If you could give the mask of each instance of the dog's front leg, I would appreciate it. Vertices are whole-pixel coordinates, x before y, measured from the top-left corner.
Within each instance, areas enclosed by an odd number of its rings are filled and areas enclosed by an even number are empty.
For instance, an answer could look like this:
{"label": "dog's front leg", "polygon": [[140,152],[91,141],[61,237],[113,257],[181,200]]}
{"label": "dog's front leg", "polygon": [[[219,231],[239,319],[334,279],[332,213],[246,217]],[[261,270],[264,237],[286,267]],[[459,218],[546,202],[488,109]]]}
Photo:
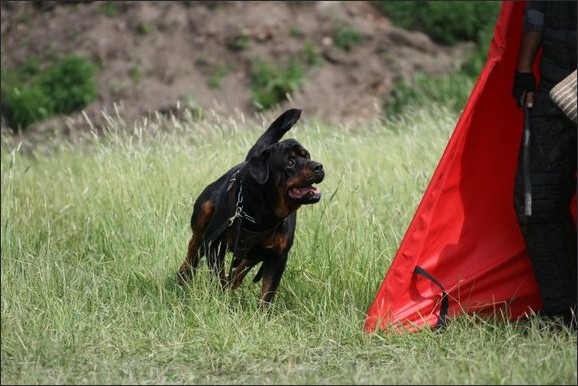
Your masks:
{"label": "dog's front leg", "polygon": [[263,273],[261,291],[260,307],[265,310],[272,304],[276,294],[277,289],[286,266],[287,256],[282,256],[281,258],[273,259],[266,259],[263,263],[262,269]]}
{"label": "dog's front leg", "polygon": [[228,278],[232,281],[231,288],[232,290],[236,289],[242,282],[247,274],[251,269],[253,267],[259,262],[255,260],[243,259],[239,264],[233,271],[230,278]]}

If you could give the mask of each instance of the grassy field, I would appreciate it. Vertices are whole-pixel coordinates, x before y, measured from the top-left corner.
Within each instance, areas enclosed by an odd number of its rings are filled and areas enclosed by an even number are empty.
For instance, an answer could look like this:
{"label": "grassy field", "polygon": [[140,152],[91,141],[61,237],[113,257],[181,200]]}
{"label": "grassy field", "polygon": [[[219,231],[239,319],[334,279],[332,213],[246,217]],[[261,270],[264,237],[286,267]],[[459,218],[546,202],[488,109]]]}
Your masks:
{"label": "grassy field", "polygon": [[329,127],[308,119],[306,111],[288,136],[298,139],[327,170],[320,203],[300,208],[295,241],[276,301],[267,314],[258,311],[259,286],[247,279],[236,292],[220,292],[206,269],[186,288],[179,288],[173,277],[186,252],[192,203],[204,186],[241,159],[270,121],[254,124],[237,117],[220,117],[209,114],[204,120],[154,120],[127,131],[117,119],[110,118],[109,133],[78,143],[66,143],[32,153],[3,141],[1,159],[1,305],[1,384],[413,384],[577,384],[576,334],[570,331],[542,332],[536,324],[520,325],[465,316],[451,320],[443,334],[428,331],[401,335],[365,334],[362,329],[365,315],[386,272],[457,121],[456,113],[431,105],[427,109],[408,112],[395,121],[356,127]]}

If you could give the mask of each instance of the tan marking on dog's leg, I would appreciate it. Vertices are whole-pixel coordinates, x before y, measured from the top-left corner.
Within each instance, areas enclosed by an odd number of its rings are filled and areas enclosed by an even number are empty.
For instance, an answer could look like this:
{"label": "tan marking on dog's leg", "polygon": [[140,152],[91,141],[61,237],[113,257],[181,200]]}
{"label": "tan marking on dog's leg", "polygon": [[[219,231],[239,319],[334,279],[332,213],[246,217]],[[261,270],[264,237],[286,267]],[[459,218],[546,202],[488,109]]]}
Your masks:
{"label": "tan marking on dog's leg", "polygon": [[261,290],[260,306],[265,311],[272,303],[276,294],[277,286],[275,282],[273,272],[269,269],[265,268],[263,275]]}
{"label": "tan marking on dog's leg", "polygon": [[248,259],[243,259],[239,265],[233,270],[232,275],[232,282],[231,289],[233,290],[237,288],[241,284],[245,277],[252,267],[253,267],[258,263],[252,261]]}
{"label": "tan marking on dog's leg", "polygon": [[193,235],[190,240],[188,244],[188,248],[186,256],[184,260],[179,269],[181,271],[189,269],[196,268],[198,261],[199,238],[195,235]]}
{"label": "tan marking on dog's leg", "polygon": [[261,292],[260,305],[263,310],[266,310],[272,303],[276,294],[276,291],[271,290],[271,280],[268,279],[270,278],[263,278]]}
{"label": "tan marking on dog's leg", "polygon": [[189,242],[186,256],[178,271],[177,275],[180,283],[184,283],[192,276],[193,272],[198,266],[199,258],[198,253],[204,230],[211,218],[214,210],[214,203],[211,201],[207,201],[202,204],[200,213],[196,215],[196,220],[193,225],[193,233]]}

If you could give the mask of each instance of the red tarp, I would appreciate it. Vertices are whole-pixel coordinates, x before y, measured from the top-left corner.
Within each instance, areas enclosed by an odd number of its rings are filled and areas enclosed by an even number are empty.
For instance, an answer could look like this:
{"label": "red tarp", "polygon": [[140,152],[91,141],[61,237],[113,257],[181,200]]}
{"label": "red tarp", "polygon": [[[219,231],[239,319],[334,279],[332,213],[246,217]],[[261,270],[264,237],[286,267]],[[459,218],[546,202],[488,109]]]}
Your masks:
{"label": "red tarp", "polygon": [[449,301],[447,317],[462,313],[503,314],[509,319],[517,319],[541,308],[542,302],[516,218],[513,202],[513,189],[517,158],[523,127],[523,111],[516,106],[511,90],[523,26],[523,14],[526,2],[503,1],[496,23],[486,62],[445,150],[372,305],[368,309],[365,327],[367,332],[388,328],[398,331],[417,330],[425,326],[434,326],[439,319],[442,294],[440,287],[426,277],[413,273],[416,266],[422,267],[444,287]]}

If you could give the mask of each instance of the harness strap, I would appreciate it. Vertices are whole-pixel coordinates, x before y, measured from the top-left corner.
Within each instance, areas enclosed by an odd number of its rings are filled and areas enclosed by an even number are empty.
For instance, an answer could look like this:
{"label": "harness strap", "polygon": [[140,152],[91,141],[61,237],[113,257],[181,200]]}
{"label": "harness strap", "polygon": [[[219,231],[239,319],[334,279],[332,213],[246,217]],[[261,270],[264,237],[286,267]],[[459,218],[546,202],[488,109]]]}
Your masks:
{"label": "harness strap", "polygon": [[238,169],[231,177],[227,188],[227,192],[229,192],[229,207],[233,207],[235,208],[233,216],[229,218],[214,231],[210,235],[205,237],[210,243],[223,233],[228,227],[232,226],[235,220],[239,217],[246,215],[243,211],[241,205],[243,199],[241,194],[242,186],[239,180],[239,191],[237,197],[237,201],[235,205],[234,197],[235,197],[233,188],[237,180],[237,176],[242,169]]}
{"label": "harness strap", "polygon": [[[217,239],[226,229],[232,226],[235,222],[237,223],[236,230],[235,243],[233,247],[233,259],[230,265],[229,272],[229,279],[231,276],[235,258],[240,257],[244,257],[247,251],[253,247],[265,234],[272,233],[278,227],[281,222],[279,222],[272,227],[261,231],[251,231],[241,226],[244,219],[256,224],[255,219],[244,211],[242,206],[243,200],[241,179],[237,180],[237,176],[242,169],[239,169],[230,177],[227,189],[229,193],[229,208],[234,207],[234,214],[209,235],[205,239],[211,243]],[[237,182],[238,188],[236,204],[234,200],[235,192],[234,186]],[[239,245],[242,238],[244,242],[242,246]],[[239,257],[239,250],[242,252]]]}
{"label": "harness strap", "polygon": [[229,280],[232,280],[232,275],[233,267],[239,242],[241,230],[242,220],[238,220],[237,223],[237,227],[235,240],[235,244],[233,250],[233,258],[229,267],[229,271],[228,276]]}
{"label": "harness strap", "polygon": [[[233,223],[237,217],[237,212],[235,212],[235,214],[224,222],[215,230],[208,236],[205,237],[205,240],[207,240],[210,242],[217,239],[228,227],[232,226]],[[230,204],[232,207],[232,199],[233,195],[229,193],[231,203]]]}

